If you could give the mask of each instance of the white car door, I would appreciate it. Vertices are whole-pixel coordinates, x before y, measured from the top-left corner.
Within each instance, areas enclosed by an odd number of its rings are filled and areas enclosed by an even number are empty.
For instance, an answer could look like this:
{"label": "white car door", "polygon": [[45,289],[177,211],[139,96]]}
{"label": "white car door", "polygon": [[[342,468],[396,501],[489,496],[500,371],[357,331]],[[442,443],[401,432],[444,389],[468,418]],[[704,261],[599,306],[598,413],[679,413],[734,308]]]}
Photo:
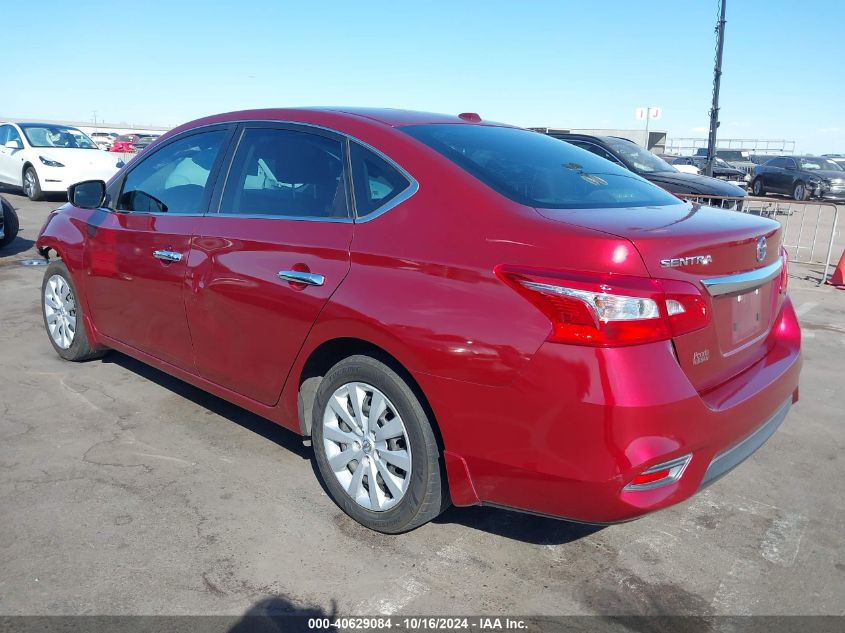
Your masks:
{"label": "white car door", "polygon": [[[20,133],[11,125],[8,124],[0,126],[0,182],[16,186],[20,186],[22,183],[21,169],[22,171],[23,143]],[[10,141],[17,141],[20,148],[16,149],[5,146]]]}

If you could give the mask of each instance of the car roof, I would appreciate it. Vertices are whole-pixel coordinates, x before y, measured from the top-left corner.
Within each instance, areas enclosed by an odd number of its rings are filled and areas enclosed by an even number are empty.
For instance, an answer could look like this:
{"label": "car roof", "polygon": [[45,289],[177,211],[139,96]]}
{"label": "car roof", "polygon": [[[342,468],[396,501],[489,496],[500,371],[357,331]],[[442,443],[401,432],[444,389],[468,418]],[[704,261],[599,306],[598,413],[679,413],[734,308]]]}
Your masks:
{"label": "car roof", "polygon": [[14,123],[19,126],[34,126],[57,127],[62,127],[72,129],[79,129],[75,126],[61,123],[50,122],[24,121],[11,121],[7,123]]}
{"label": "car roof", "polygon": [[400,109],[343,107],[308,107],[304,108],[272,108],[237,111],[214,115],[186,123],[172,131],[176,132],[200,126],[244,120],[286,121],[307,123],[331,127],[353,122],[366,122],[391,127],[428,124],[456,124],[505,126],[505,124],[487,121],[476,123],[461,118],[457,115],[451,115]]}

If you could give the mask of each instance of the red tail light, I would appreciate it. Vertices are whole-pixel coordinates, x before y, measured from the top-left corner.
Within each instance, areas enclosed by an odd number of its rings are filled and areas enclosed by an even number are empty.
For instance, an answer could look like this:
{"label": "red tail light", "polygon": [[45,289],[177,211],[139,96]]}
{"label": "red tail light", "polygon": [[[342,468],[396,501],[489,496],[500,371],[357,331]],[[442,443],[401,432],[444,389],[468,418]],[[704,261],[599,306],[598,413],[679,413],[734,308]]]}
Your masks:
{"label": "red tail light", "polygon": [[788,253],[782,245],[780,248],[780,253],[782,264],[780,279],[780,293],[786,293],[788,284]]}
{"label": "red tail light", "polygon": [[623,346],[663,340],[699,329],[708,323],[709,315],[704,300],[695,286],[685,282],[608,274],[603,275],[582,273],[540,271],[515,267],[498,266],[495,271],[497,276],[542,311],[551,320],[552,330],[548,340],[556,342],[603,347]]}

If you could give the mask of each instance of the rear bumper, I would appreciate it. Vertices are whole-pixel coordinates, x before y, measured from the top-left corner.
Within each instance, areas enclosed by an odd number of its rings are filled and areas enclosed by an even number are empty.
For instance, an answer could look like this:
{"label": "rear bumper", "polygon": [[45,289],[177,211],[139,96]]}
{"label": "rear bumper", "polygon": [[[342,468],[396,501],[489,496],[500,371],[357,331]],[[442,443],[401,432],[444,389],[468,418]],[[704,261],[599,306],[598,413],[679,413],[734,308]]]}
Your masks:
{"label": "rear bumper", "polygon": [[[785,418],[797,392],[801,364],[799,327],[791,304],[787,298],[770,337],[768,354],[740,375],[704,394],[698,394],[683,374],[668,342],[614,349],[579,348],[554,344],[543,344],[528,367],[509,387],[499,389],[431,378],[424,387],[437,416],[446,446],[450,484],[455,504],[485,503],[590,523],[610,523],[629,520],[685,500],[744,461],[770,437]],[[670,485],[640,490],[625,489],[635,476],[656,465],[688,455],[692,456],[681,477]]]}
{"label": "rear bumper", "polygon": [[709,485],[731,471],[756,452],[774,433],[785,419],[792,405],[792,398],[789,398],[776,412],[748,437],[720,453],[712,460],[705,473],[701,483],[702,488]]}

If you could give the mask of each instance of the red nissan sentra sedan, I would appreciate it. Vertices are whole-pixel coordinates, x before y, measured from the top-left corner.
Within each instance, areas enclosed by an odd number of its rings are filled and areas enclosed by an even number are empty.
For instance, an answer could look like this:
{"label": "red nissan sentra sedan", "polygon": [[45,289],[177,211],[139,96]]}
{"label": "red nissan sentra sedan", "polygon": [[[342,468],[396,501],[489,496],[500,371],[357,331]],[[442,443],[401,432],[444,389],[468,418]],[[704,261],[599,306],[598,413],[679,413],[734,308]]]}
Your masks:
{"label": "red nissan sentra sedan", "polygon": [[78,362],[117,349],[312,439],[316,462],[333,500],[354,519],[374,530],[395,534],[434,519],[447,505],[490,504],[596,524],[624,521],[684,500],[746,459],[772,435],[798,397],[800,329],[786,289],[786,261],[779,224],[768,219],[685,203],[634,174],[575,146],[534,132],[480,120],[476,115],[449,116],[392,110],[281,109],[238,112],[201,119],[170,131],[107,183],[92,180],[69,188],[70,203],[50,215],[36,242],[42,255],[53,258],[44,277],[42,303],[48,337],[60,357]]}

